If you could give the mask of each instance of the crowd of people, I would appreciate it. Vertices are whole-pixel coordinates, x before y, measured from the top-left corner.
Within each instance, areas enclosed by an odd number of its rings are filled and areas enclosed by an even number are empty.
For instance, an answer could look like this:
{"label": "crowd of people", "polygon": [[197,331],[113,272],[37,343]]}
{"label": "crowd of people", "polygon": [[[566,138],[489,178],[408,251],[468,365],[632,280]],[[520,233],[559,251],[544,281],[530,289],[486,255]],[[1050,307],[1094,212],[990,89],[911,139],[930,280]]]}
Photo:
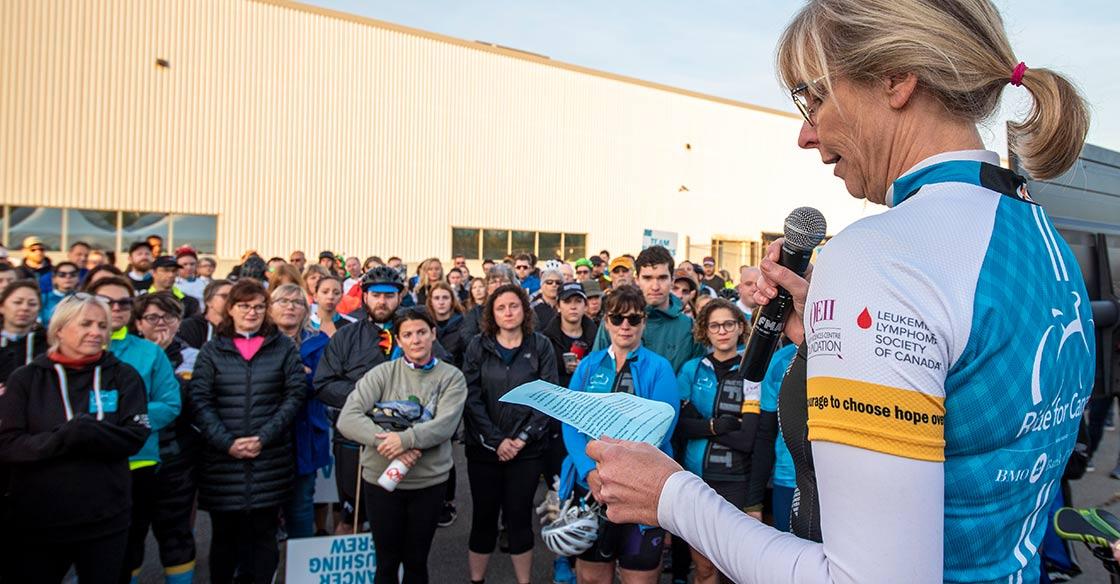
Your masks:
{"label": "crowd of people", "polygon": [[[428,581],[428,557],[435,531],[457,519],[454,447],[464,451],[473,514],[467,552],[471,582],[484,582],[495,548],[510,556],[518,582],[529,582],[538,527],[558,520],[558,504],[533,508],[540,484],[573,500],[587,500],[597,476],[583,449],[589,438],[530,408],[500,402],[501,396],[525,382],[542,380],[591,393],[625,392],[668,403],[681,415],[662,446],[745,510],[760,511],[779,449],[757,428],[766,411],[734,381],[752,309],[756,268],[742,266],[738,285],[710,259],[677,265],[667,249],[653,246],[634,256],[602,253],[570,263],[523,254],[483,262],[481,275],[471,274],[464,257],[425,260],[410,274],[399,257],[358,259],[324,251],[312,265],[302,251],[267,259],[250,250],[223,280],[214,274],[215,261],[186,246],[168,252],[155,236],[129,245],[126,270],[116,269],[109,255],[81,242],[71,245],[66,260],[51,263],[43,239],[26,237],[19,266],[0,261],[0,275],[11,276],[0,295],[0,486],[3,490],[0,577],[6,582],[57,582],[73,567],[83,583],[137,581],[149,532],[153,533],[168,583],[192,582],[196,554],[195,509],[207,510],[212,524],[210,582],[271,582],[279,561],[279,539],[370,531],[378,557],[378,582],[396,582],[399,566],[408,582]],[[694,557],[696,582],[715,582],[719,573],[701,556],[652,526],[611,524],[602,514],[598,537],[577,549],[555,549],[555,582],[609,582],[618,568],[629,582],[656,581],[671,548],[674,577],[686,580]],[[339,505],[315,504],[316,472],[333,461]],[[378,482],[394,462],[406,468],[391,489]],[[750,460],[757,439],[766,444],[767,456]],[[571,486],[559,486],[567,465]]]}

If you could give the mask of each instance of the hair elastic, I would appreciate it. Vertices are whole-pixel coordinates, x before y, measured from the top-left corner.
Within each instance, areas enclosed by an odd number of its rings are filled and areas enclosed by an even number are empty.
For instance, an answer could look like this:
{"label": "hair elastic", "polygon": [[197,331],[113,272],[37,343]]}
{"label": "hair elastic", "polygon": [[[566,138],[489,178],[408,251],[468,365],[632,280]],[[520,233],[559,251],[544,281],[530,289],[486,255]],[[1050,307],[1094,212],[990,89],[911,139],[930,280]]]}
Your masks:
{"label": "hair elastic", "polygon": [[1022,80],[1027,67],[1024,62],[1019,62],[1014,69],[1009,81],[1011,85],[1018,87],[1022,85]]}

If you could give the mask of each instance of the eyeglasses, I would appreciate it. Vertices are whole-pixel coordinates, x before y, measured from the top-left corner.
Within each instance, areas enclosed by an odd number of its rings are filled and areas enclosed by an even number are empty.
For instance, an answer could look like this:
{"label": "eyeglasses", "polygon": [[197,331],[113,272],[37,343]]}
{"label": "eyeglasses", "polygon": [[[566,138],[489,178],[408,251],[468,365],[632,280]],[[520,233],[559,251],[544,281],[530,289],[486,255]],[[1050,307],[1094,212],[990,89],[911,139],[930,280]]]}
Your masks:
{"label": "eyeglasses", "polygon": [[530,266],[526,265],[516,265],[515,268],[517,270],[525,270],[530,269]]}
{"label": "eyeglasses", "polygon": [[639,325],[645,319],[645,314],[633,313],[628,315],[616,314],[611,314],[607,316],[610,323],[615,326],[621,326],[622,322],[626,321],[630,326],[635,327]]}
{"label": "eyeglasses", "polygon": [[112,299],[105,296],[99,296],[99,298],[108,304],[113,309],[130,309],[134,303],[134,299],[130,297],[127,297],[119,299]]}
{"label": "eyeglasses", "polygon": [[561,280],[549,279],[550,280],[545,280],[541,283],[544,285],[554,286],[558,286],[561,284]]}
{"label": "eyeglasses", "polygon": [[[807,123],[812,127],[815,127],[816,108],[811,105],[810,100],[815,99],[821,101],[809,91],[810,84],[802,83],[792,89],[791,96],[795,104]],[[826,77],[820,77],[812,82],[812,86],[816,87]]]}
{"label": "eyeglasses", "polygon": [[161,323],[169,325],[179,321],[179,316],[172,314],[157,314],[153,313],[142,316],[142,320],[146,323],[153,326],[161,324]]}
{"label": "eyeglasses", "polygon": [[233,306],[243,312],[247,313],[251,312],[260,313],[264,312],[267,308],[267,306],[263,304],[256,304],[252,305],[245,303],[238,303]]}
{"label": "eyeglasses", "polygon": [[718,333],[722,331],[731,332],[735,332],[740,325],[740,322],[736,320],[727,320],[729,321],[717,322],[709,322],[707,326],[708,333]]}
{"label": "eyeglasses", "polygon": [[302,307],[306,306],[306,301],[302,299],[281,298],[283,299],[274,300],[273,303],[275,305],[286,308],[291,307]]}
{"label": "eyeglasses", "polygon": [[39,246],[34,246],[28,249],[29,252],[44,252],[46,248]]}
{"label": "eyeglasses", "polygon": [[577,268],[576,273],[577,274],[585,275],[590,273],[590,270],[586,269],[578,269]]}
{"label": "eyeglasses", "polygon": [[618,266],[611,270],[611,273],[615,273],[630,272],[629,268],[622,266]]}
{"label": "eyeglasses", "polygon": [[68,278],[77,277],[78,273],[77,271],[72,271],[69,270],[65,271],[59,271],[55,272],[55,276],[62,278]]}

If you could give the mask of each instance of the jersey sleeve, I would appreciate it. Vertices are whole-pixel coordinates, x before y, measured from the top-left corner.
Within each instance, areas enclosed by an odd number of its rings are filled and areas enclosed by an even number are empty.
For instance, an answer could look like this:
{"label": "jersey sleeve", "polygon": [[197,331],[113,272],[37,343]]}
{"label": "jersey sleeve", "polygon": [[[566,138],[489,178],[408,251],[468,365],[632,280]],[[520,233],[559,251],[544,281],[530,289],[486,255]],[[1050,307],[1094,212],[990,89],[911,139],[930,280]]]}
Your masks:
{"label": "jersey sleeve", "polygon": [[971,307],[965,306],[954,290],[975,288],[966,283],[968,268],[953,272],[954,252],[947,245],[945,259],[911,258],[898,250],[910,248],[896,231],[853,226],[827,244],[820,254],[811,283],[804,316],[808,352],[807,377],[809,440],[839,443],[896,456],[929,461],[944,461],[945,380],[955,351],[964,344],[953,337],[966,336]]}

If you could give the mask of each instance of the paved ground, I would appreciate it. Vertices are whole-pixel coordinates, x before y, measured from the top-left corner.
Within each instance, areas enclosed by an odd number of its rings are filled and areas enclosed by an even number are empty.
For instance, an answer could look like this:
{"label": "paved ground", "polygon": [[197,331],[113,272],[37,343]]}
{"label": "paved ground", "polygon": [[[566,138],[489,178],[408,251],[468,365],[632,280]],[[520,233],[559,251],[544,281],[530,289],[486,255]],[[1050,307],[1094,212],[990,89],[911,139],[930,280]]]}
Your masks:
{"label": "paved ground", "polygon": [[[431,581],[441,583],[467,582],[467,561],[466,552],[471,518],[469,486],[461,447],[457,446],[458,498],[460,514],[454,525],[437,531],[431,555]],[[1074,502],[1077,506],[1098,506],[1120,515],[1120,480],[1109,479],[1109,475],[1120,452],[1120,432],[1106,432],[1095,460],[1097,469],[1073,484]],[[207,566],[210,525],[206,514],[200,511],[196,529],[200,548],[196,583],[208,583]],[[1107,573],[1086,549],[1078,548],[1079,559],[1086,572],[1074,582],[1094,583],[1108,583]],[[493,557],[487,582],[501,584],[516,582],[508,556],[496,552]],[[550,582],[552,557],[538,540],[534,559],[533,582],[542,583]],[[149,538],[147,560],[141,582],[156,584],[162,582],[153,540]],[[666,577],[662,577],[663,583],[670,580]]]}

